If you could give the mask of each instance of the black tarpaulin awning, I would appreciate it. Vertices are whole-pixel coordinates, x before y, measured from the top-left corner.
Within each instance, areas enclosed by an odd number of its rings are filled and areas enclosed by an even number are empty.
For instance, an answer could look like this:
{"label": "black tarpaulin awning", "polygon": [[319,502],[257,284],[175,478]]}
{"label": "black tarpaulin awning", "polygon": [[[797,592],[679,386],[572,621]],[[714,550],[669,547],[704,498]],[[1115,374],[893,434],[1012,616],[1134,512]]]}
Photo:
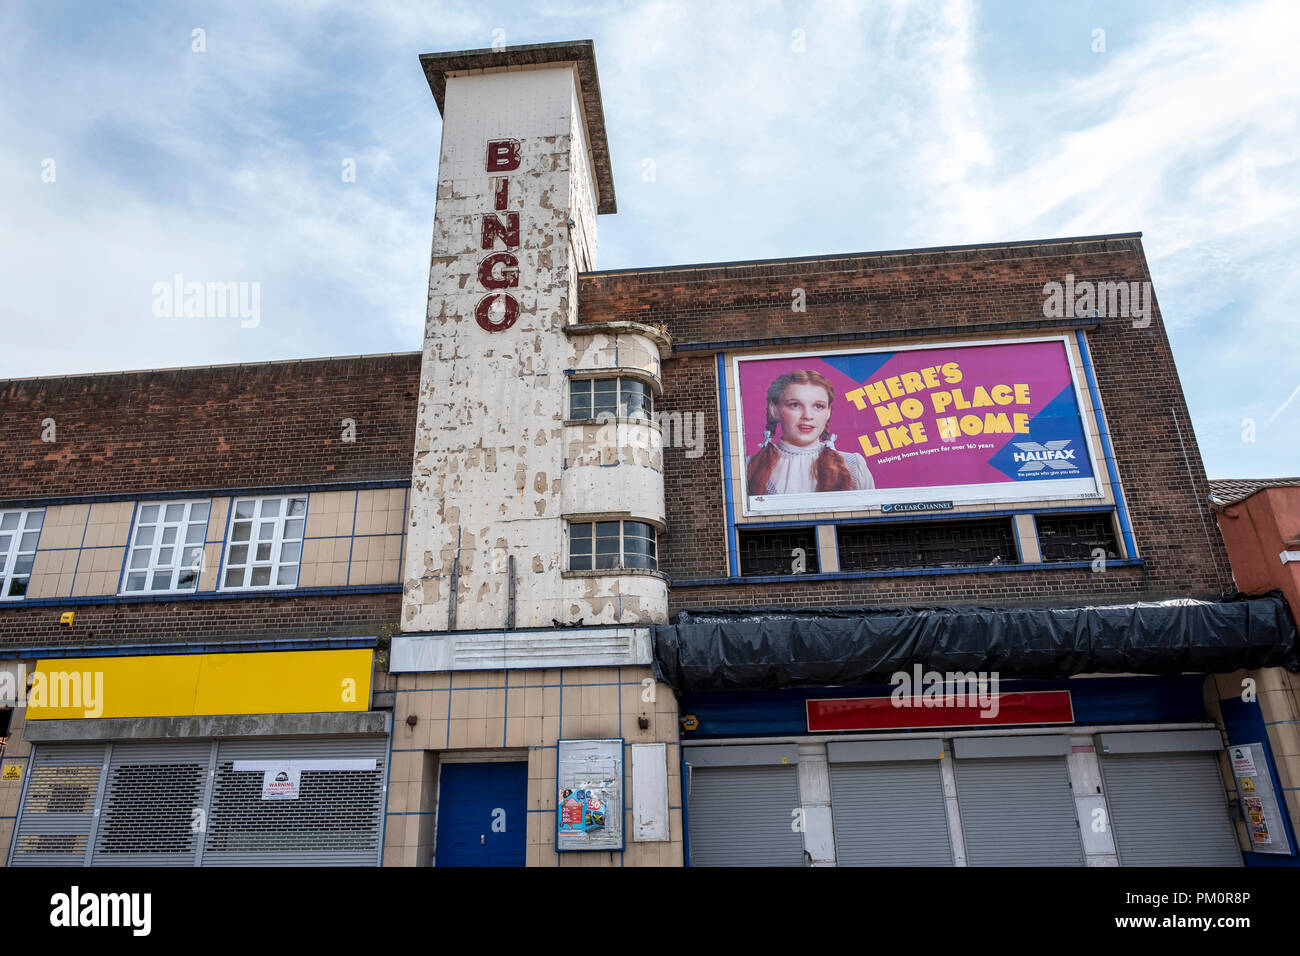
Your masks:
{"label": "black tarpaulin awning", "polygon": [[1047,608],[937,607],[796,610],[777,608],[742,611],[682,611],[675,625],[655,626],[654,673],[678,693],[727,689],[772,689],[803,686],[887,684],[893,674],[921,663],[930,671],[997,672],[1000,679],[1059,679],[1085,673],[1171,674],[1193,672],[1214,673],[1277,666],[1300,672],[1295,626],[1281,593],[1217,602],[1186,600],[1106,606]]}

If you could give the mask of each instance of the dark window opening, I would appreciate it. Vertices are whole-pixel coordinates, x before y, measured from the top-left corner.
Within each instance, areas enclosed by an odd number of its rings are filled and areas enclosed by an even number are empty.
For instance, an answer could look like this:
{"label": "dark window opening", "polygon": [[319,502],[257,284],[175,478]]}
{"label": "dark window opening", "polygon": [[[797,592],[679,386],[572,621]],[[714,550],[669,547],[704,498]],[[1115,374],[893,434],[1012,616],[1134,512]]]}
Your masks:
{"label": "dark window opening", "polygon": [[1107,514],[1040,515],[1035,518],[1040,550],[1043,562],[1064,561],[1091,561],[1101,556],[1098,552],[1104,552],[1106,560],[1119,560],[1120,551],[1111,514]]}
{"label": "dark window opening", "polygon": [[844,571],[873,571],[914,568],[975,566],[1019,563],[1012,518],[985,520],[960,520],[936,522],[913,522],[839,527],[838,532],[840,568]]}
{"label": "dark window opening", "polygon": [[786,575],[798,573],[817,573],[819,569],[815,528],[738,531],[741,576],[770,575]]}

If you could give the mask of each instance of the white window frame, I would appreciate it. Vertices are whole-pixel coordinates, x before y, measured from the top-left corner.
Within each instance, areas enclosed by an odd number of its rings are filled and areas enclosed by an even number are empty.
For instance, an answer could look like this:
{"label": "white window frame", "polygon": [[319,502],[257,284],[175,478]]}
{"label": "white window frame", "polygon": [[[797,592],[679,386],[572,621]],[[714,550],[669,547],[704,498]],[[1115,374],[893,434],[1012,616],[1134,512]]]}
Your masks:
{"label": "white window frame", "polygon": [[[25,578],[29,586],[34,567],[35,556],[39,550],[39,539],[44,526],[46,508],[42,508],[0,510],[0,522],[8,515],[15,514],[19,516],[16,528],[8,532],[0,531],[0,534],[13,534],[11,546],[0,558],[0,601],[16,602],[25,599],[26,593],[18,595],[8,595],[13,581],[18,578]],[[23,575],[16,574],[14,570],[20,556],[30,554],[33,559],[33,567]],[[36,546],[29,552],[21,549],[21,542],[23,535],[34,530],[37,536]],[[41,526],[32,530],[27,527],[28,518],[34,514],[40,514]]]}
{"label": "white window frame", "polygon": [[[179,500],[150,500],[137,502],[118,594],[125,595],[157,595],[194,593],[198,588],[203,569],[207,535],[212,513],[212,499],[183,499]],[[178,527],[177,540],[170,545],[163,545],[161,538],[164,525],[173,523],[164,521],[167,507],[181,504],[185,509]],[[157,517],[151,524],[156,530],[153,542],[147,545],[136,545],[145,509],[156,505],[159,509]],[[195,547],[199,548],[197,573],[192,586],[178,586],[177,582],[181,573],[192,568],[182,561],[185,550]],[[199,520],[203,522],[203,538],[197,545],[186,543],[182,533]],[[154,590],[149,587],[156,572],[171,570],[171,588]],[[149,560],[144,568],[132,568],[132,560],[136,548],[149,548]],[[171,547],[175,550],[174,561],[164,564],[157,562],[157,554],[161,547]],[[145,588],[128,590],[129,578],[140,573],[145,574]],[[208,515],[202,519],[192,519],[194,505],[208,505]]]}
{"label": "white window frame", "polygon": [[[309,506],[309,494],[297,494],[235,497],[231,499],[218,586],[219,591],[263,591],[296,589],[300,576],[307,518]],[[281,560],[285,544],[298,544],[299,550],[293,583],[276,584],[282,567],[289,564]],[[231,559],[232,548],[248,545],[250,557],[256,554],[256,545],[271,543],[270,559],[265,561],[249,560],[232,565]],[[268,584],[258,585],[250,584],[253,569],[260,566],[270,566],[271,573]],[[275,520],[272,538],[268,542],[257,539],[257,527],[263,520]],[[248,520],[250,524],[250,537],[245,541],[235,541],[233,536],[237,520]],[[261,514],[263,501],[281,501],[280,513],[273,519],[266,519]],[[284,538],[285,525],[288,520],[301,520],[303,524],[302,534],[295,538]],[[246,502],[254,502],[254,516],[249,519],[236,519],[237,506]],[[227,579],[231,569],[242,569],[244,584],[228,585]],[[290,503],[295,500],[303,500],[303,510],[300,516],[288,515]]]}
{"label": "white window frame", "polygon": [[[614,419],[654,421],[656,398],[653,386],[636,376],[622,375],[607,375],[605,376],[570,376],[567,413],[571,421],[599,421],[601,415],[609,414],[608,410],[596,410],[595,382],[615,382],[614,397]],[[625,415],[623,396],[624,382],[634,382],[643,387],[651,406],[648,412],[642,410],[633,415]],[[574,416],[574,389],[581,383],[586,386],[590,414],[586,417]]]}
{"label": "white window frame", "polygon": [[[568,551],[567,570],[580,573],[588,571],[611,572],[628,571],[658,571],[658,529],[651,522],[634,518],[594,518],[590,520],[574,520],[568,522]],[[654,543],[653,568],[634,567],[628,567],[626,563],[627,556],[626,545],[627,534],[625,526],[628,521],[644,525],[651,530],[649,540]],[[619,523],[619,541],[618,562],[616,566],[611,568],[596,567],[597,556],[596,545],[597,536],[596,525],[614,522]],[[573,537],[572,530],[576,526],[591,527],[591,539],[592,549],[589,555],[581,555],[590,558],[592,567],[576,570],[573,565],[574,554],[572,546]],[[643,537],[637,534],[638,540]]]}

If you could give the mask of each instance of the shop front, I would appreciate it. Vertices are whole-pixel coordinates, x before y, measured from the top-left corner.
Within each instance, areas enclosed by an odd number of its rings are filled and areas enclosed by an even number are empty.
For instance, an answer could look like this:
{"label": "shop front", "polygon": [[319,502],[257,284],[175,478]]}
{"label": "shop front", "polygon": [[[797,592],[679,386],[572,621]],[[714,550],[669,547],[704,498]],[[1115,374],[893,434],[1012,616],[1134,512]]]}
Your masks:
{"label": "shop front", "polygon": [[[1254,601],[1052,611],[1060,627],[1045,626],[1039,640],[987,641],[983,652],[961,638],[978,626],[968,612],[965,626],[937,609],[877,609],[862,614],[799,612],[687,614],[675,626],[657,628],[656,667],[680,698],[688,864],[695,866],[1063,866],[1242,865],[1244,850],[1292,859],[1296,840],[1279,808],[1286,805],[1267,771],[1272,752],[1232,716],[1240,704],[1215,675],[1293,656],[1295,633],[1282,601]],[[1250,759],[1251,791],[1274,799],[1265,845],[1250,835],[1254,822],[1233,772]],[[983,610],[977,623],[984,635],[1014,633],[1031,609]],[[1157,671],[1148,650],[1160,647],[1166,672],[1137,676],[1138,660]],[[1004,679],[1002,675],[1054,670],[1054,679]]]}
{"label": "shop front", "polygon": [[369,710],[373,649],[355,647],[331,650],[177,654],[39,659],[27,683],[24,740],[31,748],[7,863],[14,866],[217,865],[380,865],[391,715]]}

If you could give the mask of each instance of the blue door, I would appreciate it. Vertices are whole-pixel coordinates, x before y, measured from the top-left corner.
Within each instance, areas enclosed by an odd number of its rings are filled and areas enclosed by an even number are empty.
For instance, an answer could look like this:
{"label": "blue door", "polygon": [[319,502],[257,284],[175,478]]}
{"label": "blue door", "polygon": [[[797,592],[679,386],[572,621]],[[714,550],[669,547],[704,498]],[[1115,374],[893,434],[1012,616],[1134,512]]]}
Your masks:
{"label": "blue door", "polygon": [[490,763],[446,763],[441,766],[435,856],[437,866],[524,866],[526,841],[527,762],[494,762]]}

